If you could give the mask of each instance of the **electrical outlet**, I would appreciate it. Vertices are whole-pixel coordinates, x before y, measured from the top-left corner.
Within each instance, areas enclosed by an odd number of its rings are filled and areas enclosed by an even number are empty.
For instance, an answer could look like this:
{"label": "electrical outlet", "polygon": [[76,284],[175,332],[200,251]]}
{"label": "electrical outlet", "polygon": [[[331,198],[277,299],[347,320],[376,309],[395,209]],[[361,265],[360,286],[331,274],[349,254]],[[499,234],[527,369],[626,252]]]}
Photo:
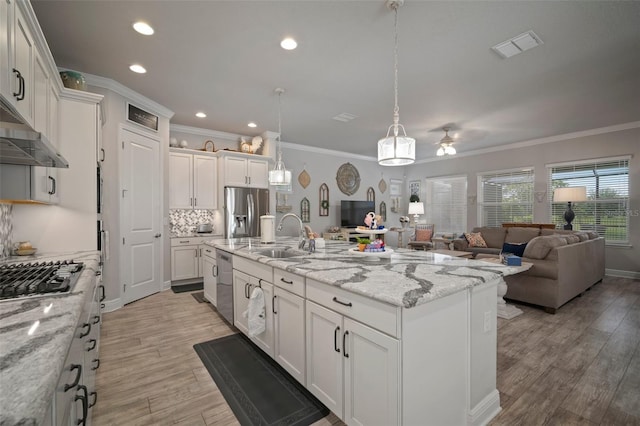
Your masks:
{"label": "electrical outlet", "polygon": [[485,333],[491,331],[492,326],[492,312],[490,311],[486,311],[484,314],[484,331]]}

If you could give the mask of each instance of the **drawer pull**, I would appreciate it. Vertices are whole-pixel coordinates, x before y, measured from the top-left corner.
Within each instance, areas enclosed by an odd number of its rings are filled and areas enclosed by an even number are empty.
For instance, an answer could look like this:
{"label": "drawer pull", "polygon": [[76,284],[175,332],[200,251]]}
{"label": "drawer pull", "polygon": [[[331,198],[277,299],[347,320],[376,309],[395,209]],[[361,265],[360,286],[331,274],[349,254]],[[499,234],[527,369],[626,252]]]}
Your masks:
{"label": "drawer pull", "polygon": [[74,381],[72,384],[65,384],[64,388],[64,392],[66,392],[71,389],[76,387],[79,383],[80,379],[82,375],[82,366],[78,364],[72,364],[69,371],[78,370]]}
{"label": "drawer pull", "polygon": [[182,243],[187,244],[191,242],[189,240],[185,241],[181,241],[183,240],[179,241],[180,244],[184,244]]}
{"label": "drawer pull", "polygon": [[286,280],[285,278],[281,278],[280,281],[287,284],[293,285],[293,281]]}
{"label": "drawer pull", "polygon": [[333,297],[333,301],[344,306],[351,307],[353,306],[351,302],[343,302],[337,299],[337,297]]}
{"label": "drawer pull", "polygon": [[337,345],[338,345],[337,341],[338,339],[338,335],[340,331],[340,327],[338,325],[334,331],[334,350],[339,353],[340,353],[340,350]]}

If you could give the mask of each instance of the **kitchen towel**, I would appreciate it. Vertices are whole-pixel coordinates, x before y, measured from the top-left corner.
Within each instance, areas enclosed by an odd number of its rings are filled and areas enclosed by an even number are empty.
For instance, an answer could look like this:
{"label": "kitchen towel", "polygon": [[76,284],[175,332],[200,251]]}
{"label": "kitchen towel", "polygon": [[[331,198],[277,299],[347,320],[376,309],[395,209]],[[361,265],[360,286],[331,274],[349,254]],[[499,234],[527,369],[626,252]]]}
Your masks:
{"label": "kitchen towel", "polygon": [[264,293],[260,287],[256,287],[252,292],[250,298],[247,311],[243,315],[248,318],[248,326],[249,336],[252,337],[260,334],[264,332],[266,327],[266,321]]}

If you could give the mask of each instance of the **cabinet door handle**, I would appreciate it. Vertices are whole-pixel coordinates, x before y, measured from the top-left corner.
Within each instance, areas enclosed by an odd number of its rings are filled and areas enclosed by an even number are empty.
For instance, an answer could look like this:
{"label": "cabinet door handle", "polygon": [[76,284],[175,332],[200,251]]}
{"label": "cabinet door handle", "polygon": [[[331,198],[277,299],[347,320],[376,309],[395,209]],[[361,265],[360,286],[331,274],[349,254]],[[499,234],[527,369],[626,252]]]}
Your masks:
{"label": "cabinet door handle", "polygon": [[56,193],[56,181],[54,177],[48,176],[48,178],[51,182],[51,190],[49,191],[48,192],[49,195],[52,195]]}
{"label": "cabinet door handle", "polygon": [[96,364],[90,368],[93,370],[97,370],[99,368],[100,364],[100,359],[93,359],[91,362]]}
{"label": "cabinet door handle", "polygon": [[340,328],[338,325],[334,331],[334,350],[339,353],[340,353],[340,348],[338,348],[338,341],[337,343],[339,332],[340,332]]}
{"label": "cabinet door handle", "polygon": [[337,299],[337,297],[333,297],[333,301],[344,306],[351,307],[353,306],[351,302],[343,302]]}
{"label": "cabinet door handle", "polygon": [[70,369],[70,371],[77,370],[77,373],[74,382],[71,384],[65,384],[64,389],[63,387],[65,393],[66,392],[71,389],[76,387],[79,383],[80,379],[82,375],[82,366],[78,364],[71,364]]}
{"label": "cabinet door handle", "polygon": [[250,298],[249,295],[249,291],[250,285],[249,283],[245,283],[245,298],[249,299]]}
{"label": "cabinet door handle", "polygon": [[277,311],[275,310],[276,302],[277,295],[273,295],[272,298],[272,310],[273,314],[277,314]]}
{"label": "cabinet door handle", "polygon": [[92,408],[97,402],[97,392],[93,391],[95,392],[91,392],[89,395],[93,397],[93,401],[88,404],[88,408]]}
{"label": "cabinet door handle", "polygon": [[193,206],[193,198],[190,198],[190,206],[194,207]]}
{"label": "cabinet door handle", "polygon": [[87,352],[91,351],[95,349],[97,345],[97,340],[95,339],[91,339],[89,340],[90,348],[89,346],[86,350]]}
{"label": "cabinet door handle", "polygon": [[106,157],[105,149],[101,148],[100,149],[102,156],[100,162],[104,162]]}
{"label": "cabinet door handle", "polygon": [[213,265],[212,270],[212,275],[215,277],[219,276],[218,275],[218,269],[217,264],[215,265]]}
{"label": "cabinet door handle", "polygon": [[92,324],[96,324],[100,322],[100,318],[101,319],[99,315],[95,315]]}
{"label": "cabinet door handle", "polygon": [[160,233],[158,233],[154,235],[154,238],[159,238],[163,235]]}
{"label": "cabinet door handle", "polygon": [[84,329],[86,328],[86,332],[81,332],[79,337],[81,338],[85,337],[90,334],[91,330],[91,324],[89,323],[84,323],[82,326],[83,330]]}
{"label": "cabinet door handle", "polygon": [[293,285],[293,281],[286,280],[285,278],[281,278],[280,281],[287,284],[292,285]]}
{"label": "cabinet door handle", "polygon": [[17,78],[18,78],[19,84],[18,92],[17,93],[13,93],[13,96],[16,97],[16,100],[20,101],[24,99],[25,93],[25,81],[19,70],[13,68],[13,72],[15,73]]}
{"label": "cabinet door handle", "polygon": [[346,346],[346,339],[349,333],[348,331],[345,331],[343,335],[343,340],[342,344],[343,348],[343,355],[345,358],[349,358],[349,354],[347,353]]}
{"label": "cabinet door handle", "polygon": [[82,410],[82,418],[77,420],[76,424],[79,425],[85,426],[88,414],[88,391],[85,385],[79,385],[76,390],[82,391],[85,395],[76,395],[74,401],[82,400],[83,409]]}
{"label": "cabinet door handle", "polygon": [[105,292],[105,288],[102,284],[99,286],[101,294],[99,301],[101,302],[105,300],[106,296]]}
{"label": "cabinet door handle", "polygon": [[194,198],[193,206],[196,207],[197,205],[197,198]]}

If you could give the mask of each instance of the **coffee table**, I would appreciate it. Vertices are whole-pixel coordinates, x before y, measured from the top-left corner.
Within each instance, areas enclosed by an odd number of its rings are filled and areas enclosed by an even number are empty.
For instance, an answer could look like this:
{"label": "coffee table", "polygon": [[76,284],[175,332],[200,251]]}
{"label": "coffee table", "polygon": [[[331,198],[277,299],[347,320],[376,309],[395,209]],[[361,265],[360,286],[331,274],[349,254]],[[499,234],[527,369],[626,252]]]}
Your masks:
{"label": "coffee table", "polygon": [[[498,284],[497,291],[497,316],[504,319],[511,319],[522,314],[522,310],[513,305],[507,304],[504,297],[508,289],[508,287],[504,279]],[[521,266],[510,266],[518,269],[516,273],[520,273],[530,269],[533,265],[533,263],[523,261]],[[482,258],[481,261],[502,264],[499,258]]]}
{"label": "coffee table", "polygon": [[465,251],[461,251],[442,249],[437,249],[429,251],[433,253],[452,256],[454,257],[471,258],[473,255],[473,253]]}

